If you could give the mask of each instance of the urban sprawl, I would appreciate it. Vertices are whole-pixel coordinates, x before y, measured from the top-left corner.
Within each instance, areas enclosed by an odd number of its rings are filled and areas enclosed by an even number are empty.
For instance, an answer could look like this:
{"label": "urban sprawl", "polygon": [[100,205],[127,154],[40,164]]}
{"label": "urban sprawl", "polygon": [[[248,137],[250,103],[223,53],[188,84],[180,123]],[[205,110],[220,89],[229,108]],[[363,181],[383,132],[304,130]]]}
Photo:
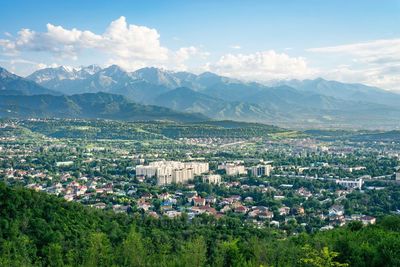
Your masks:
{"label": "urban sprawl", "polygon": [[360,221],[365,224],[374,224],[377,218],[386,214],[399,213],[400,193],[400,171],[399,167],[400,143],[398,139],[375,140],[370,133],[347,133],[336,139],[324,131],[300,132],[267,128],[261,125],[245,124],[241,125],[211,124],[180,124],[167,122],[151,123],[144,122],[126,123],[107,121],[73,120],[3,120],[0,124],[0,179],[11,185],[19,185],[58,196],[68,201],[74,201],[97,208],[132,214],[138,213],[156,218],[163,216],[173,219],[185,217],[189,220],[197,216],[212,216],[216,218],[227,216],[238,218],[242,223],[257,227],[276,227],[290,234],[328,229],[341,226],[351,221]]}

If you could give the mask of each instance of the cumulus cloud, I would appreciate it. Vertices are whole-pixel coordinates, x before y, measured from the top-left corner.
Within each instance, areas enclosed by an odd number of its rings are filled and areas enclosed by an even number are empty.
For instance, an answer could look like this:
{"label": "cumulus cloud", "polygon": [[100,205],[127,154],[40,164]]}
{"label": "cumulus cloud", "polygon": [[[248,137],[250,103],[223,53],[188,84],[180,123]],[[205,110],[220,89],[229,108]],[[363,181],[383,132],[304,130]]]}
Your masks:
{"label": "cumulus cloud", "polygon": [[278,79],[302,78],[310,76],[314,73],[314,70],[308,67],[305,59],[301,57],[291,57],[284,53],[278,53],[272,50],[271,50],[247,54],[228,54],[223,56],[214,64],[210,64],[206,67],[210,70],[214,71],[222,75],[246,79],[251,79],[263,81]]}
{"label": "cumulus cloud", "polygon": [[400,82],[400,76],[397,74],[400,73],[400,66],[390,66],[386,67],[382,66],[368,67],[358,67],[343,65],[320,73],[320,75],[327,79],[353,83],[362,83],[368,85],[374,86],[385,89],[391,90],[398,91]]}
{"label": "cumulus cloud", "polygon": [[208,52],[203,51],[199,48],[194,46],[189,46],[191,47],[183,47],[178,50],[172,54],[171,58],[173,59],[171,63],[172,63],[173,67],[172,68],[176,70],[187,70],[187,66],[185,64],[189,59],[190,58],[196,57],[201,59],[205,59],[211,54]]}
{"label": "cumulus cloud", "polygon": [[168,65],[170,59],[173,61],[178,60],[181,64],[191,56],[198,53],[195,47],[182,48],[177,51],[171,51],[167,48],[162,46],[160,42],[160,36],[157,30],[143,26],[128,24],[124,16],[112,21],[103,34],[97,34],[87,30],[71,29],[66,29],[61,26],[56,26],[52,24],[47,24],[47,31],[43,32],[36,32],[29,29],[24,29],[20,30],[15,38],[0,39],[0,45],[7,55],[16,55],[22,52],[48,52],[60,60],[65,58],[77,60],[81,52],[86,49],[93,49],[97,52],[107,56],[109,64],[119,64],[123,67],[129,69],[137,67],[152,65]]}
{"label": "cumulus cloud", "polygon": [[332,70],[328,70],[325,76],[334,79],[346,81],[360,82],[388,89],[400,90],[400,79],[398,74],[400,73],[400,39],[388,39],[334,46],[315,48],[311,48],[306,51],[327,55],[334,57],[347,57],[350,61],[348,66],[338,66]]}
{"label": "cumulus cloud", "polygon": [[[357,43],[307,49],[305,53],[318,68],[311,67],[306,59],[300,56],[289,56],[289,48],[285,48],[282,53],[271,50],[248,53],[240,53],[241,46],[237,44],[227,47],[230,53],[214,58],[212,62],[208,63],[201,69],[209,55],[201,46],[190,46],[178,48],[174,50],[169,49],[161,44],[159,32],[155,29],[144,26],[129,24],[124,16],[122,16],[109,24],[102,33],[95,33],[91,31],[73,28],[69,29],[48,23],[45,31],[39,32],[26,28],[21,30],[14,35],[6,32],[0,40],[0,53],[7,58],[5,65],[10,66],[14,71],[16,65],[20,66],[24,65],[24,74],[54,64],[81,65],[82,61],[87,62],[95,57],[95,63],[103,66],[116,64],[129,71],[144,67],[152,66],[175,70],[205,70],[215,72],[222,75],[248,80],[264,81],[282,79],[322,77],[347,82],[358,82],[373,85],[387,89],[400,90],[400,39],[388,39]],[[30,57],[34,52],[43,54]]]}

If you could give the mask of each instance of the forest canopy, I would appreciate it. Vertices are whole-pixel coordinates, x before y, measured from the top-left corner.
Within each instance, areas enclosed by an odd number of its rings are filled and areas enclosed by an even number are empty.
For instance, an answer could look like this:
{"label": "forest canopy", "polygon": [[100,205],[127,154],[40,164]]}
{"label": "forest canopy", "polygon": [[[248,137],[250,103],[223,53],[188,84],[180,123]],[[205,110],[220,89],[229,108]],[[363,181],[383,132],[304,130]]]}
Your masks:
{"label": "forest canopy", "polygon": [[50,195],[22,188],[12,188],[0,183],[0,266],[400,266],[400,218],[396,216],[388,216],[382,219],[375,225],[364,227],[360,222],[354,222],[344,227],[311,235],[307,234],[286,238],[283,232],[270,228],[260,229],[246,225],[234,218],[225,217],[218,219],[204,215],[188,221],[187,215],[177,219],[160,218],[156,219],[138,213],[130,215],[98,210],[75,203],[71,203]]}

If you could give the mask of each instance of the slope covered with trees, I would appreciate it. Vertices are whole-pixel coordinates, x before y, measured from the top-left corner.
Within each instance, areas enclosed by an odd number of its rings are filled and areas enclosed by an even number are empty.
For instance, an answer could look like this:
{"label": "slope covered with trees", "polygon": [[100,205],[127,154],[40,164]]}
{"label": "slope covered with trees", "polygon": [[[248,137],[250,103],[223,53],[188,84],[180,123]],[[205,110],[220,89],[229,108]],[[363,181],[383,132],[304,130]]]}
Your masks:
{"label": "slope covered with trees", "polygon": [[365,227],[358,223],[353,223],[346,227],[312,235],[301,234],[295,237],[286,237],[284,233],[269,228],[259,229],[247,226],[232,218],[222,218],[218,220],[207,216],[201,216],[189,222],[186,216],[173,220],[165,218],[158,219],[142,216],[141,212],[133,212],[129,215],[106,212],[86,207],[76,203],[69,203],[55,197],[21,188],[11,188],[0,183],[0,266],[400,266],[400,218],[392,216],[381,219],[378,225]]}
{"label": "slope covered with trees", "polygon": [[150,120],[164,120],[197,122],[209,119],[201,114],[179,112],[163,107],[137,104],[128,100],[122,96],[105,93],[100,93],[90,94],[88,93],[69,96],[35,95],[33,96],[7,95],[0,95],[0,117],[15,118],[50,118],[54,117],[61,118],[96,118],[111,119],[127,121]]}

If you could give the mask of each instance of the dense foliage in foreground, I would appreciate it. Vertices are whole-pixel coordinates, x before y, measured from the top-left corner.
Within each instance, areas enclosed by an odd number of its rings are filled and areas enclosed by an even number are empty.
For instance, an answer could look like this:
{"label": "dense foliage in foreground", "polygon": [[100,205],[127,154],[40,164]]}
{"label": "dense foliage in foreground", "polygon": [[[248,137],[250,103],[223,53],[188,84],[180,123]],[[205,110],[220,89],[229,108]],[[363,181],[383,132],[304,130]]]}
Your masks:
{"label": "dense foliage in foreground", "polygon": [[215,219],[207,216],[196,218],[190,222],[184,217],[175,220],[167,219],[154,219],[137,214],[130,216],[97,210],[74,203],[68,203],[55,197],[21,188],[11,188],[0,183],[0,266],[166,266],[390,266],[400,266],[400,218],[392,216],[384,218],[375,226],[364,227],[356,222],[346,227],[312,235],[301,234],[295,237],[285,238],[284,234],[272,229],[259,229],[242,225],[240,221],[230,218]]}

